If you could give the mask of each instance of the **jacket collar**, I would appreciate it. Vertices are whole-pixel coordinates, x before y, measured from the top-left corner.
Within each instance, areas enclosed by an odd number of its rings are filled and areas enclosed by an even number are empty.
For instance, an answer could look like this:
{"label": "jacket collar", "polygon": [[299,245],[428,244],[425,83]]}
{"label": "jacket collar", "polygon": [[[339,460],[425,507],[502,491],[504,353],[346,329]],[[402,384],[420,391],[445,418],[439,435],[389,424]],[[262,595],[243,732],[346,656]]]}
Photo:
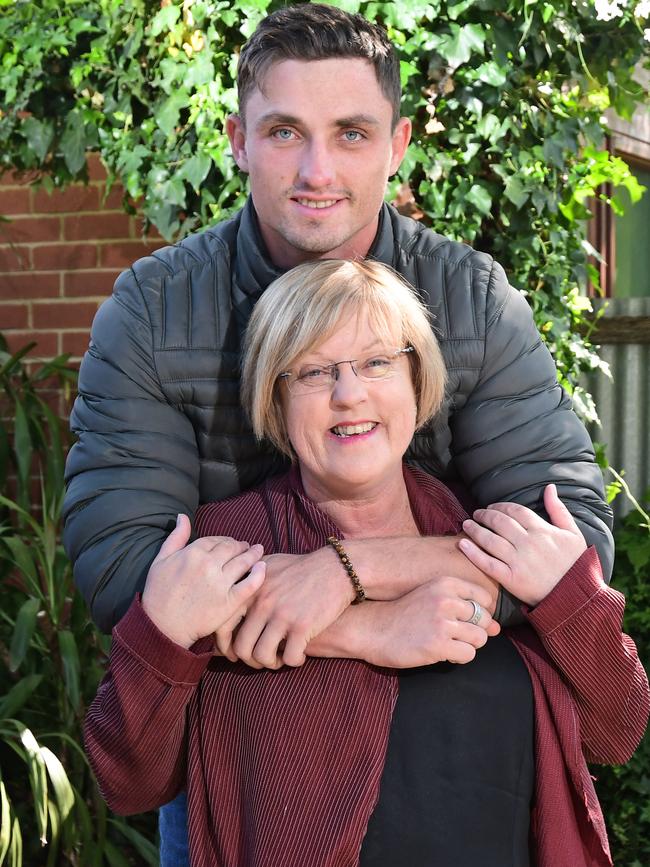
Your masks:
{"label": "jacket collar", "polygon": [[[243,293],[255,302],[270,283],[285,271],[272,263],[262,236],[250,195],[241,213],[240,227],[237,236],[237,245],[235,271],[236,282]],[[384,203],[380,211],[377,233],[367,257],[392,266],[394,258],[394,235],[389,206]]]}

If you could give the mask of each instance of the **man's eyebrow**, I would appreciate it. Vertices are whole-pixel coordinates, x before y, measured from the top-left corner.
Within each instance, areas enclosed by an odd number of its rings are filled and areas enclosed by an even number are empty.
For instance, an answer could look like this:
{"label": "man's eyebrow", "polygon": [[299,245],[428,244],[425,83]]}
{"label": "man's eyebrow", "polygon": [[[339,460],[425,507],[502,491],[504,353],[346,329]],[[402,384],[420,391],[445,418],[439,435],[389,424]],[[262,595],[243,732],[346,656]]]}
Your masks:
{"label": "man's eyebrow", "polygon": [[[296,116],[284,112],[270,111],[257,118],[256,127],[260,128],[272,124],[285,124],[293,126],[301,126],[301,119]],[[334,123],[339,128],[344,128],[360,126],[377,126],[381,123],[376,117],[366,114],[358,114],[338,119]]]}
{"label": "man's eyebrow", "polygon": [[377,118],[371,115],[363,114],[358,114],[348,117],[339,119],[335,122],[338,127],[343,128],[359,126],[378,126],[380,122]]}
{"label": "man's eyebrow", "polygon": [[271,111],[260,116],[256,122],[256,127],[262,127],[271,124],[275,124],[300,125],[300,120],[298,117],[281,112]]}

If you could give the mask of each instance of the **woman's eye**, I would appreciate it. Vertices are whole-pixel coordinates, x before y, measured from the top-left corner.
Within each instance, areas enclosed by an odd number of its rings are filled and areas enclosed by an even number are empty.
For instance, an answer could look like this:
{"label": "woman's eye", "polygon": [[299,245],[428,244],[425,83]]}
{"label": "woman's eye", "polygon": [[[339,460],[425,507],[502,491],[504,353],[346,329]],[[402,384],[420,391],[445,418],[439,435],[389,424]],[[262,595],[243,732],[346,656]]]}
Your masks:
{"label": "woman's eye", "polygon": [[297,378],[301,380],[310,379],[316,379],[328,374],[328,370],[320,367],[313,367],[311,368],[307,368],[300,371]]}
{"label": "woman's eye", "polygon": [[383,368],[390,367],[391,363],[391,359],[386,356],[377,356],[366,360],[364,363],[364,367],[368,368],[379,369]]}

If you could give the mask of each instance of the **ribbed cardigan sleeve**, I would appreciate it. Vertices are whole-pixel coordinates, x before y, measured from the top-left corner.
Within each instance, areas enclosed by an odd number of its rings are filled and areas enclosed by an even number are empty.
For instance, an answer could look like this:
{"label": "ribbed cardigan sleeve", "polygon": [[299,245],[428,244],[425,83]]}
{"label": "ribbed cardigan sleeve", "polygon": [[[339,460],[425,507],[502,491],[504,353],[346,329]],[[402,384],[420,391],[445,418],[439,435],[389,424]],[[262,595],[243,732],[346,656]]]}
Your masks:
{"label": "ribbed cardigan sleeve", "polygon": [[604,583],[596,548],[589,547],[548,596],[533,609],[524,609],[527,617],[572,693],[578,715],[583,752],[588,761],[606,764],[620,764],[629,760],[641,740],[647,724],[650,705],[650,694],[647,675],[639,659],[634,641],[621,630],[625,603],[623,595]]}
{"label": "ribbed cardigan sleeve", "polygon": [[212,640],[205,639],[186,650],[168,639],[151,621],[136,598],[123,618],[114,629],[109,668],[87,713],[84,728],[85,747],[102,795],[114,812],[124,815],[148,811],[168,802],[186,785],[186,709],[212,656]]}

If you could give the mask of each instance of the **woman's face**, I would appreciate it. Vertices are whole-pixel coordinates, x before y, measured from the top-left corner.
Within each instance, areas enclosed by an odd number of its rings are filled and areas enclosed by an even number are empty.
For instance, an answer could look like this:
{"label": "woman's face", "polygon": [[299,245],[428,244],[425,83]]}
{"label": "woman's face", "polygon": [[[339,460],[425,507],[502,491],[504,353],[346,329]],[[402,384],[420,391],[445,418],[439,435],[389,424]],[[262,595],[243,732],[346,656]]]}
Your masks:
{"label": "woman's face", "polygon": [[[357,377],[349,364],[340,364],[338,379],[331,388],[302,394],[290,393],[286,383],[281,384],[282,404],[288,435],[299,461],[303,483],[307,493],[317,492],[340,500],[371,496],[402,474],[402,458],[413,436],[417,414],[416,399],[407,355],[400,355],[395,363],[395,374],[385,379],[368,382]],[[348,359],[364,359],[374,354],[403,348],[397,334],[389,346],[374,333],[366,316],[353,315],[339,326],[333,335],[296,360],[291,369],[295,371],[307,364],[325,365]]]}

